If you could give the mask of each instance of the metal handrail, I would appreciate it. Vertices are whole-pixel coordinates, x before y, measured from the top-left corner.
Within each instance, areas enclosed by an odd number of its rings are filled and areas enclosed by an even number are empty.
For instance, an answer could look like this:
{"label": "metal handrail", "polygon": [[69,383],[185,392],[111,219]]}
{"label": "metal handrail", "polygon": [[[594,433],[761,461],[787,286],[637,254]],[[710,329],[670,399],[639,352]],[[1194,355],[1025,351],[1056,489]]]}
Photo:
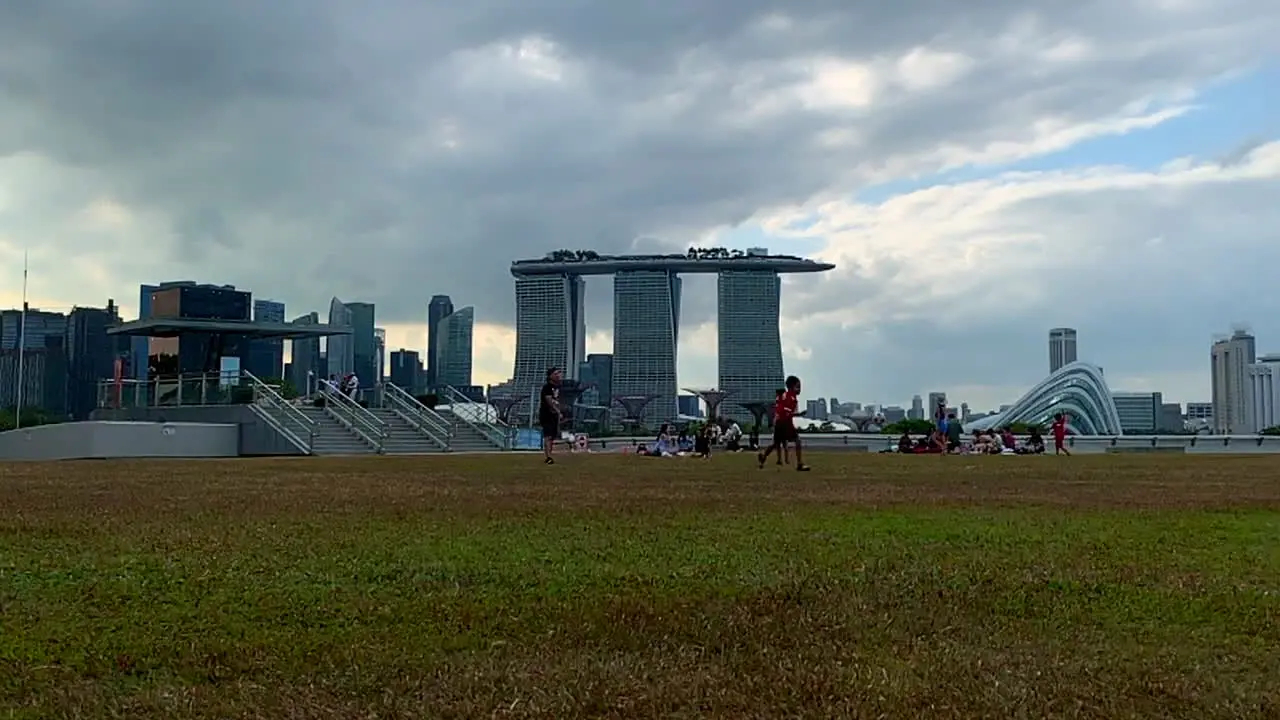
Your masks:
{"label": "metal handrail", "polygon": [[387,424],[375,414],[368,410],[327,382],[322,382],[320,386],[320,394],[325,400],[325,411],[371,444],[378,453],[383,453],[388,431]]}
{"label": "metal handrail", "polygon": [[[241,376],[248,381],[254,392],[254,405],[260,408],[266,407],[279,411],[280,417],[269,411],[264,411],[261,415],[267,423],[308,454],[312,452],[317,431],[315,421],[300,409],[288,401],[271,386],[260,379],[247,370],[241,369]],[[296,426],[297,430],[287,427],[282,419]]]}
{"label": "metal handrail", "polygon": [[[479,403],[468,397],[452,386],[444,384],[443,389],[454,417],[483,434],[492,442],[496,443],[501,449],[508,449],[511,445],[512,431],[496,415],[496,410],[486,403]],[[453,409],[458,405],[468,405],[483,406],[483,410],[470,413],[475,417],[469,418]],[[487,419],[491,411],[495,416],[493,421]],[[484,414],[485,420],[476,419],[480,413]]]}
{"label": "metal handrail", "polygon": [[421,432],[443,447],[450,447],[454,432],[440,415],[402,388],[390,382],[383,382],[382,395],[384,403],[389,403],[390,408]]}

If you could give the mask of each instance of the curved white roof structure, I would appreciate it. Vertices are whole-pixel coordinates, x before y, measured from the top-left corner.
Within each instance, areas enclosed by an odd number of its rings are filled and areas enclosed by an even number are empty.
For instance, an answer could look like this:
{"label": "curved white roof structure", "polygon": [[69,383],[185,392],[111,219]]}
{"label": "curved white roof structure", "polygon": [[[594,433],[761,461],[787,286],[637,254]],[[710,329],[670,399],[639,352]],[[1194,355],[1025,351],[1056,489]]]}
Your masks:
{"label": "curved white roof structure", "polygon": [[1004,412],[983,418],[966,425],[966,430],[982,430],[1013,423],[1047,425],[1058,411],[1067,414],[1069,427],[1079,435],[1118,435],[1122,432],[1119,416],[1110,391],[1099,367],[1087,363],[1075,362],[1064,366],[1040,382]]}

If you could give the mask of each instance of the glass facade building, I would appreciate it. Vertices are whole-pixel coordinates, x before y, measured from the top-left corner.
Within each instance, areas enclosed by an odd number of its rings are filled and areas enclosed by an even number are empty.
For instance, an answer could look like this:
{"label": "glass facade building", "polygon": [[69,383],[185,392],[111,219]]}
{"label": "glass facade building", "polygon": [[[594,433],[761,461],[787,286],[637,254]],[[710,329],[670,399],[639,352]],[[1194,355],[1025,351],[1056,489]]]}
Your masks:
{"label": "glass facade building", "polygon": [[345,303],[351,314],[351,334],[353,369],[359,379],[362,388],[373,387],[377,382],[379,367],[377,360],[378,347],[375,322],[375,304],[360,302]]}
{"label": "glass facade building", "polygon": [[780,316],[781,279],[775,271],[721,271],[717,278],[718,313],[718,388],[731,393],[718,412],[741,423],[752,422],[754,417],[739,404],[751,402],[773,402],[777,389],[782,387],[785,378],[779,326]]}
{"label": "glass facade building", "polygon": [[[284,341],[280,339],[270,339],[254,338],[249,343],[249,352],[244,367],[255,376],[265,380],[283,378],[284,354]],[[253,300],[253,318],[255,322],[285,323],[285,303],[269,300]]]}
{"label": "glass facade building", "polygon": [[585,356],[586,335],[583,278],[575,275],[538,275],[515,278],[517,336],[512,391],[521,398],[510,414],[512,418],[527,417],[529,413],[527,398],[533,396],[545,381],[546,371],[552,367],[562,368],[566,377],[576,378],[579,366]]}
{"label": "glass facade building", "polygon": [[[354,347],[354,338],[350,335],[343,336],[329,336],[326,340],[327,373],[340,378],[355,370]],[[352,314],[348,306],[335,296],[331,301],[328,316],[328,324],[335,327],[352,327]]]}
{"label": "glass facade building", "polygon": [[401,349],[390,354],[390,382],[412,394],[419,394],[421,390],[421,382],[424,372],[418,351]]}
{"label": "glass facade building", "polygon": [[[289,367],[288,379],[299,393],[309,393],[319,380],[326,377],[321,361],[321,338],[291,339],[291,360]],[[296,325],[320,325],[318,313],[312,312],[294,319],[292,323]]]}
{"label": "glass facade building", "polygon": [[663,270],[637,270],[617,273],[614,278],[614,341],[611,384],[615,396],[657,394],[657,398],[646,407],[641,419],[644,427],[656,427],[663,422],[674,420],[677,414],[677,373],[676,369],[682,280],[677,274]]}
{"label": "glass facade building", "polygon": [[474,323],[474,308],[466,307],[440,319],[438,341],[433,365],[437,368],[436,386],[450,385],[456,389],[471,385]]}
{"label": "glass facade building", "polygon": [[454,313],[454,305],[449,295],[435,295],[429,300],[428,309],[427,354],[425,359],[426,381],[427,387],[434,387],[436,383],[437,369],[434,364],[438,346],[439,330],[441,321],[446,317]]}
{"label": "glass facade building", "polygon": [[1014,423],[1023,423],[1047,427],[1056,413],[1062,412],[1068,416],[1068,425],[1074,433],[1084,435],[1121,435],[1123,426],[1116,404],[1100,369],[1096,366],[1081,362],[1066,365],[1040,382],[1016,402],[998,414],[982,418],[967,425],[966,430],[988,429]]}

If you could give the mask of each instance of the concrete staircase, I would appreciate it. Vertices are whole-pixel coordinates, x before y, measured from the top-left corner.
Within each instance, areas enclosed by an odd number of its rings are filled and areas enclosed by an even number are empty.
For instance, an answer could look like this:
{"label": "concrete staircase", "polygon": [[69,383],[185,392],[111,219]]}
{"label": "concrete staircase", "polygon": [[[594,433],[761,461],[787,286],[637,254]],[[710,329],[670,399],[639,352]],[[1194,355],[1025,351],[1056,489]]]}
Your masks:
{"label": "concrete staircase", "polygon": [[383,448],[384,454],[392,455],[433,454],[447,451],[448,447],[438,442],[412,425],[393,409],[383,407],[369,409],[381,420],[386,423],[388,432]]}
{"label": "concrete staircase", "polygon": [[451,443],[451,450],[455,452],[490,452],[504,449],[483,432],[460,419],[455,424],[455,419],[448,410],[442,410],[437,413],[452,427],[456,428]]}
{"label": "concrete staircase", "polygon": [[356,433],[331,416],[322,408],[306,405],[298,408],[315,423],[316,433],[312,448],[312,454],[317,456],[358,455],[376,454],[376,448]]}

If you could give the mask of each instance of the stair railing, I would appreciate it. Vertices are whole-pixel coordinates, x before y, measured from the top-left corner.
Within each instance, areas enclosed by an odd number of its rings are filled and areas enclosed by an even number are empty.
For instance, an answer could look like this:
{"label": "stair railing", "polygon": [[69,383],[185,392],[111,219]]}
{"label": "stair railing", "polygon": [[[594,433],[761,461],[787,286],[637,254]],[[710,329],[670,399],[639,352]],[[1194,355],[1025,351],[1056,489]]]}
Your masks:
{"label": "stair railing", "polygon": [[384,382],[382,386],[382,402],[384,407],[392,410],[413,427],[443,448],[450,448],[454,432],[439,414],[422,403],[410,393],[390,382]]}
{"label": "stair railing", "polygon": [[317,429],[314,421],[300,409],[281,396],[275,389],[246,370],[241,370],[241,376],[252,390],[252,411],[289,442],[307,454],[312,454]]}
{"label": "stair railing", "polygon": [[327,382],[320,382],[319,395],[325,399],[324,406],[326,413],[370,444],[378,454],[384,452],[385,442],[388,435],[387,424],[375,414],[352,399]]}
{"label": "stair railing", "polygon": [[510,449],[514,433],[497,416],[496,409],[486,403],[477,402],[464,394],[452,386],[444,385],[438,389],[438,395],[444,395],[443,399],[447,402],[454,417],[468,426],[474,429],[500,449]]}

